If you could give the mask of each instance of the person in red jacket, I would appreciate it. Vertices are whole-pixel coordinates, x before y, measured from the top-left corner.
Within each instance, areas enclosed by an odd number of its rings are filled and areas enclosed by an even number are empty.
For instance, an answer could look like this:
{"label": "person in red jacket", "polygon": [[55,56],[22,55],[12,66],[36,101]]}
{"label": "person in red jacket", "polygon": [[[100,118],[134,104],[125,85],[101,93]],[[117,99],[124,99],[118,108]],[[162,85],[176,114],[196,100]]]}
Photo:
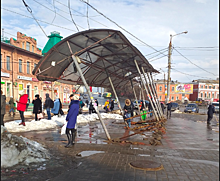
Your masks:
{"label": "person in red jacket", "polygon": [[24,94],[23,90],[22,92],[18,93],[20,94],[20,98],[19,101],[15,101],[18,103],[17,106],[17,110],[19,111],[22,122],[18,125],[22,125],[25,126],[24,116],[24,112],[26,109],[28,98],[28,94]]}

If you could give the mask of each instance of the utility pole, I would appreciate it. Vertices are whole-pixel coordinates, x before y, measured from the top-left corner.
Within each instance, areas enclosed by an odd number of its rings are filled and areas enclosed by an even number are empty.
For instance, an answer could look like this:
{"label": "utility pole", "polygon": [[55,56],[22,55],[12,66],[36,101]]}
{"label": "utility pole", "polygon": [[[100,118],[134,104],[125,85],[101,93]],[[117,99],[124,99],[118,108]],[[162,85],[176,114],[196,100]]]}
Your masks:
{"label": "utility pole", "polygon": [[170,35],[169,52],[168,50],[168,72],[167,87],[167,99],[165,101],[166,105],[169,101],[170,93],[170,79],[171,65],[171,55],[172,51],[171,53],[172,45],[172,37],[185,33],[185,34],[189,32],[187,31],[183,32],[173,35]]}

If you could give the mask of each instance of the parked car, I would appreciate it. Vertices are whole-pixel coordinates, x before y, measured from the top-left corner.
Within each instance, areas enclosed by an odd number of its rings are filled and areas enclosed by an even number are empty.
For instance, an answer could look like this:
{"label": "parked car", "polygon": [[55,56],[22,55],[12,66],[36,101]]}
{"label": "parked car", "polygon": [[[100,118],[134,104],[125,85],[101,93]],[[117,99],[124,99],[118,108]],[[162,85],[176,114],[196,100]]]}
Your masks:
{"label": "parked car", "polygon": [[212,102],[212,104],[215,108],[215,112],[218,113],[219,113],[219,102]]}
{"label": "parked car", "polygon": [[179,110],[179,106],[178,103],[176,103],[172,102],[171,105],[172,103],[171,110],[172,111]]}
{"label": "parked car", "polygon": [[199,113],[199,109],[198,105],[194,103],[189,103],[191,104],[188,104],[184,110],[184,112],[190,112],[188,113],[194,112],[195,113]]}
{"label": "parked car", "polygon": [[88,99],[89,98],[88,94],[83,94],[83,99]]}
{"label": "parked car", "polygon": [[[135,100],[133,103],[135,109],[139,109],[138,108]],[[149,103],[149,101],[145,100],[146,107]],[[140,102],[143,100],[138,100],[138,104],[140,105]]]}

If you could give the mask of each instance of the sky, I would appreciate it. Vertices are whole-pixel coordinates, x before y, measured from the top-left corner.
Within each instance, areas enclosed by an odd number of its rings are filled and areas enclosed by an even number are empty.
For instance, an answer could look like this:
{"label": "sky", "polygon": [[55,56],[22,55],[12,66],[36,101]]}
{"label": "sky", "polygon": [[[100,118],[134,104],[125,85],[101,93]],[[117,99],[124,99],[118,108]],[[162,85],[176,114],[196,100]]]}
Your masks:
{"label": "sky", "polygon": [[[170,40],[170,35],[177,35],[172,37],[171,74],[171,79],[186,83],[191,82],[197,79],[215,79],[219,77],[219,0],[121,0],[27,0],[1,0],[1,27],[4,28],[4,36],[9,38],[11,37],[16,38],[18,31],[37,39],[37,46],[42,49],[45,45],[51,32],[58,31],[64,38],[80,31],[91,29],[113,29],[121,31],[135,47],[137,47],[150,63],[156,69],[161,73],[153,75],[155,79],[164,79],[164,73],[167,80],[168,52],[168,48]],[[85,3],[83,1],[89,2],[94,8],[116,23],[111,22]],[[24,5],[23,1],[29,6],[28,10]],[[178,34],[187,31],[187,34]],[[70,9],[68,7],[69,3]]]}

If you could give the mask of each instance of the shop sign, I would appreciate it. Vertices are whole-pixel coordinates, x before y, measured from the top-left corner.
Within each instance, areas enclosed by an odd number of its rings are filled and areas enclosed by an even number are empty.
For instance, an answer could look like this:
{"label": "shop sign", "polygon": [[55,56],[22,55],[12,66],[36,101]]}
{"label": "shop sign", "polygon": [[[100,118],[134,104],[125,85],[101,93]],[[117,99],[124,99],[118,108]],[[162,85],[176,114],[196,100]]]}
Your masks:
{"label": "shop sign", "polygon": [[193,84],[175,84],[175,91],[176,93],[189,94],[193,94]]}
{"label": "shop sign", "polygon": [[58,82],[54,82],[55,83],[53,84],[58,86],[62,83]]}
{"label": "shop sign", "polygon": [[1,72],[1,77],[8,77],[9,79],[10,75],[9,73],[8,73]]}
{"label": "shop sign", "polygon": [[31,77],[19,76],[18,74],[17,78],[20,79],[25,80],[32,81],[32,78]]}
{"label": "shop sign", "polygon": [[36,78],[32,78],[32,81],[37,82],[38,82],[40,81]]}
{"label": "shop sign", "polygon": [[22,91],[23,89],[23,84],[19,84],[19,91]]}
{"label": "shop sign", "polygon": [[47,84],[51,84],[51,81],[43,81],[43,83]]}

